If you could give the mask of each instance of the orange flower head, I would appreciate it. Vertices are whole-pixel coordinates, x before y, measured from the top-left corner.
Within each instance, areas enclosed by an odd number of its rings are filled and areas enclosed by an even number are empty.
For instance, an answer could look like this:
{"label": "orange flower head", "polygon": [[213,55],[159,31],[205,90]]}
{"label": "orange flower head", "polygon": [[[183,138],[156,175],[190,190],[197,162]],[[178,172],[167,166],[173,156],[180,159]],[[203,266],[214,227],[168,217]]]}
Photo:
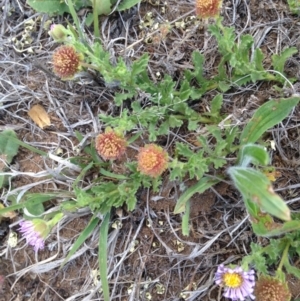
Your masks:
{"label": "orange flower head", "polygon": [[83,59],[83,56],[81,54],[77,53],[74,47],[67,45],[66,45],[59,47],[54,53],[52,59],[53,65],[53,69],[54,73],[60,77],[62,79],[72,79],[76,73],[80,70],[80,63]]}
{"label": "orange flower head", "polygon": [[157,177],[160,175],[167,169],[168,165],[168,155],[166,151],[161,147],[157,145],[153,144],[149,144],[144,147],[140,148],[139,153],[137,158],[138,160],[138,170],[143,174],[147,175],[151,177]]}
{"label": "orange flower head", "polygon": [[222,3],[222,0],[196,0],[196,16],[197,16],[204,19],[209,18],[216,18],[219,14]]}
{"label": "orange flower head", "polygon": [[98,153],[104,160],[113,160],[117,159],[122,155],[124,154],[126,149],[127,143],[123,136],[118,134],[114,131],[111,129],[108,130],[104,133],[100,134],[96,137],[96,141],[95,146]]}
{"label": "orange flower head", "polygon": [[287,284],[282,282],[279,280],[275,278],[267,276],[263,276],[261,277],[256,282],[256,284],[254,290],[254,294],[256,298],[255,300],[260,301],[288,301],[291,299],[291,295],[289,290]]}

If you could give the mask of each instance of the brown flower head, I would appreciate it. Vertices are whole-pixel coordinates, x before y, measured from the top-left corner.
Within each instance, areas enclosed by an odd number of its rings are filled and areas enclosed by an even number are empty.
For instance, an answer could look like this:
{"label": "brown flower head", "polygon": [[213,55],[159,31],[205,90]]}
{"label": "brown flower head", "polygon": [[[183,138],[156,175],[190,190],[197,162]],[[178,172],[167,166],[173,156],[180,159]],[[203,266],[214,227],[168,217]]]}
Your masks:
{"label": "brown flower head", "polygon": [[263,276],[258,280],[257,280],[254,291],[254,294],[256,298],[256,301],[288,301],[291,299],[291,295],[288,288],[287,284],[282,282],[279,280],[275,278],[267,276]]}
{"label": "brown flower head", "polygon": [[80,70],[80,63],[83,59],[82,55],[76,52],[75,48],[73,46],[65,45],[60,47],[54,52],[52,59],[53,65],[53,69],[54,73],[58,75],[60,78],[65,79],[69,79],[73,78],[76,73]]}
{"label": "brown flower head", "polygon": [[206,19],[207,18],[216,18],[219,14],[222,3],[222,0],[196,0],[196,16]]}
{"label": "brown flower head", "polygon": [[107,129],[104,134],[100,134],[96,137],[96,141],[95,146],[98,153],[104,160],[114,160],[118,158],[123,154],[124,154],[126,149],[127,143],[123,136],[117,133],[111,129]]}
{"label": "brown flower head", "polygon": [[140,148],[139,153],[137,158],[138,160],[138,170],[143,174],[153,177],[157,177],[160,175],[167,169],[168,165],[168,155],[166,151],[161,147],[157,145],[153,144],[149,144],[144,147]]}

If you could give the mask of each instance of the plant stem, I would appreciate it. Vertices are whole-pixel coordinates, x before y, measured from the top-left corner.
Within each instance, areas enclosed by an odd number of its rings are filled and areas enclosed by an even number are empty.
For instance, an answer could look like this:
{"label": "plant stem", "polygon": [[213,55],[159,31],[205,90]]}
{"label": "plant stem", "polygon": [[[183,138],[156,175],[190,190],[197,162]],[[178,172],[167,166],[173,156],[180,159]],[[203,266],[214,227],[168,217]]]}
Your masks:
{"label": "plant stem", "polygon": [[107,256],[108,248],[107,250],[108,233],[108,229],[110,218],[110,212],[108,212],[105,216],[100,227],[99,247],[98,251],[99,269],[101,282],[103,293],[104,301],[108,301],[110,300],[109,295],[109,287],[107,275]]}
{"label": "plant stem", "polygon": [[281,271],[284,263],[287,257],[289,248],[290,247],[290,243],[289,242],[287,243],[282,255],[280,263],[277,269],[277,272]]}

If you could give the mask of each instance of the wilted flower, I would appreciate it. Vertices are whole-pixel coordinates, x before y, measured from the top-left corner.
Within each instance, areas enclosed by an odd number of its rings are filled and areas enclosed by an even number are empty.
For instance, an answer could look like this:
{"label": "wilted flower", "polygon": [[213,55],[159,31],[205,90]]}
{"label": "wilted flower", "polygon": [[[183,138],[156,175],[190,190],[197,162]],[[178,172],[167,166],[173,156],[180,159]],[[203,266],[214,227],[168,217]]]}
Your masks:
{"label": "wilted flower", "polygon": [[40,219],[33,219],[35,220],[22,221],[19,223],[20,227],[19,230],[29,245],[33,246],[36,253],[39,249],[44,249],[44,241],[50,231],[50,229],[45,221]]}
{"label": "wilted flower", "polygon": [[73,46],[66,45],[59,47],[54,53],[52,59],[53,65],[53,69],[54,73],[58,75],[60,78],[65,79],[69,79],[73,78],[75,74],[79,71],[81,67],[80,64],[83,59],[82,55],[76,52],[75,48]]}
{"label": "wilted flower", "polygon": [[52,24],[48,33],[56,42],[63,42],[67,36],[67,30],[63,25],[59,24]]}
{"label": "wilted flower", "polygon": [[262,276],[257,281],[255,286],[254,293],[255,296],[257,301],[288,301],[291,299],[291,295],[289,290],[287,284],[282,282],[279,280],[275,278],[267,276]]}
{"label": "wilted flower", "polygon": [[99,134],[96,138],[95,147],[98,153],[104,160],[108,160],[109,159],[114,160],[118,158],[123,154],[124,154],[126,149],[127,143],[124,137],[111,129],[107,129],[104,134]]}
{"label": "wilted flower", "polygon": [[215,275],[215,280],[216,284],[224,287],[224,297],[234,300],[245,300],[246,297],[250,297],[251,299],[255,299],[252,293],[253,293],[255,282],[254,270],[245,271],[240,267],[238,266],[232,269],[228,268],[221,264],[218,269]]}
{"label": "wilted flower", "polygon": [[139,148],[139,153],[137,158],[138,160],[138,170],[142,173],[149,176],[153,177],[157,177],[160,175],[167,169],[168,165],[168,155],[166,151],[161,147],[157,145],[153,144],[149,144],[144,147]]}
{"label": "wilted flower", "polygon": [[196,0],[196,14],[198,17],[206,19],[207,18],[216,18],[219,14],[222,3],[222,0]]}

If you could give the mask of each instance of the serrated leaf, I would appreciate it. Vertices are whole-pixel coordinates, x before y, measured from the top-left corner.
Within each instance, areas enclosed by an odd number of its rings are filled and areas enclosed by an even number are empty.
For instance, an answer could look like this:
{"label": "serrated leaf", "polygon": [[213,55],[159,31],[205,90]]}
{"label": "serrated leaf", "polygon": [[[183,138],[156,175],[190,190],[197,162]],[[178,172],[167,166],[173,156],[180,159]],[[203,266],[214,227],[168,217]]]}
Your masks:
{"label": "serrated leaf", "polygon": [[221,94],[219,94],[215,96],[211,102],[211,115],[215,116],[219,116],[220,115],[220,111],[223,103],[223,95]]}
{"label": "serrated leaf", "polygon": [[147,69],[149,58],[148,54],[143,54],[138,60],[134,61],[131,67],[131,75],[132,77],[143,72]]}
{"label": "serrated leaf", "polygon": [[180,100],[183,101],[187,100],[189,97],[191,93],[191,90],[189,82],[186,80],[184,80],[180,88],[179,95]]}
{"label": "serrated leaf", "polygon": [[272,61],[274,69],[279,72],[282,73],[284,72],[284,66],[288,58],[297,53],[298,53],[298,49],[295,47],[289,47],[291,48],[284,49],[279,55],[277,54],[272,55]]}
{"label": "serrated leaf", "polygon": [[281,197],[274,192],[270,181],[264,174],[252,168],[240,167],[232,167],[227,170],[233,180],[235,185],[243,196],[244,200],[249,200],[257,205],[264,211],[282,220],[286,221],[290,221],[290,211],[288,207]]}
{"label": "serrated leaf", "polygon": [[128,99],[133,97],[135,93],[133,92],[129,92],[131,93],[117,93],[115,96],[114,101],[117,106],[121,106],[124,100]]}
{"label": "serrated leaf", "polygon": [[292,97],[284,99],[271,100],[264,104],[257,110],[244,129],[241,135],[240,140],[240,144],[254,143],[269,129],[280,122],[289,115],[294,106],[296,106],[300,100],[300,97]]}

